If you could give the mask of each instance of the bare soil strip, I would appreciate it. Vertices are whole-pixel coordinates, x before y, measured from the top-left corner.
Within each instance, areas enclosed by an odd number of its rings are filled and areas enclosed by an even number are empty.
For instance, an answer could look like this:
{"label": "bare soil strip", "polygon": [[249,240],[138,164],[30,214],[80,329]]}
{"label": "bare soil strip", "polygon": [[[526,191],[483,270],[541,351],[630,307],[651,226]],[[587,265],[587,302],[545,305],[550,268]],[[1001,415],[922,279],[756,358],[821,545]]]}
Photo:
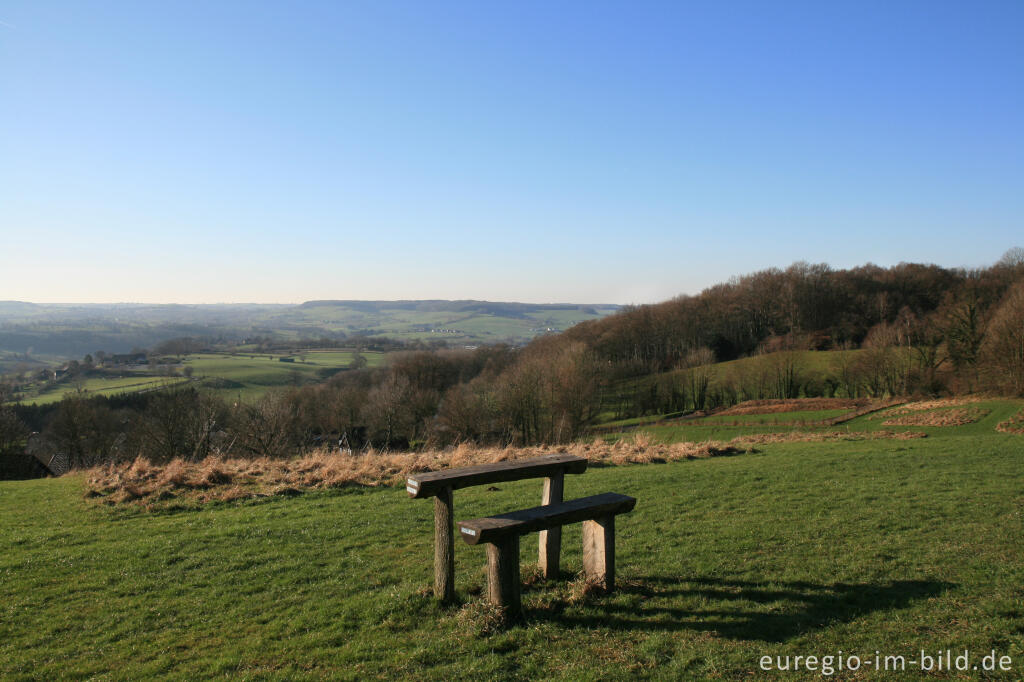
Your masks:
{"label": "bare soil strip", "polygon": [[715,416],[729,416],[770,414],[803,411],[815,411],[841,409],[856,410],[867,406],[870,401],[866,399],[809,398],[781,400],[777,399],[763,400],[748,400],[726,409],[715,413]]}
{"label": "bare soil strip", "polygon": [[751,445],[777,443],[806,442],[851,441],[878,440],[909,440],[926,438],[927,434],[923,432],[897,431],[879,430],[881,431],[860,431],[854,432],[836,431],[792,432],[757,434],[736,437],[729,442],[739,445]]}

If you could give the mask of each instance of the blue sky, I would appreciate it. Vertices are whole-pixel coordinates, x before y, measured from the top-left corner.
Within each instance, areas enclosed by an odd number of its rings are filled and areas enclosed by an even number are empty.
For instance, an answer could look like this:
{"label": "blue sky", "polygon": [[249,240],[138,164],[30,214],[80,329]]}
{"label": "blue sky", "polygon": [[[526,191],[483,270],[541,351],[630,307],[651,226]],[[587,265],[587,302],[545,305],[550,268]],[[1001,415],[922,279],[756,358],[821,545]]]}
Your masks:
{"label": "blue sky", "polygon": [[650,302],[700,290],[734,275],[803,260],[842,267],[915,261],[954,266],[988,265],[1024,237],[1024,2],[459,2],[60,2],[0,1],[0,298],[36,301],[291,302],[321,298],[466,298],[547,302]]}

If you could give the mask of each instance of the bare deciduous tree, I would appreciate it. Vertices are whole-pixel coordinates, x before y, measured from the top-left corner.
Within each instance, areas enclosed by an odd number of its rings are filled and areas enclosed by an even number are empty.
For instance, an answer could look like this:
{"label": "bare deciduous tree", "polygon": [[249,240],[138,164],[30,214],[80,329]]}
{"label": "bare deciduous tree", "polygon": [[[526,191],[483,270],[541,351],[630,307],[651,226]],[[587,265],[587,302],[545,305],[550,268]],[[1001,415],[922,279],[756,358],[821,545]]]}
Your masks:
{"label": "bare deciduous tree", "polygon": [[413,392],[409,381],[405,377],[389,374],[384,381],[370,390],[361,414],[371,434],[371,439],[385,449],[390,449],[399,439],[408,442],[415,422],[409,403]]}
{"label": "bare deciduous tree", "polygon": [[999,388],[1017,395],[1024,394],[1024,281],[1017,283],[1007,294],[993,315],[988,334],[983,349],[984,357],[992,375],[992,383]]}
{"label": "bare deciduous tree", "polygon": [[281,392],[270,392],[252,404],[239,404],[234,415],[234,428],[240,446],[250,455],[265,457],[280,457],[292,454],[301,444],[296,432],[297,423],[295,402],[289,399],[289,395]]}

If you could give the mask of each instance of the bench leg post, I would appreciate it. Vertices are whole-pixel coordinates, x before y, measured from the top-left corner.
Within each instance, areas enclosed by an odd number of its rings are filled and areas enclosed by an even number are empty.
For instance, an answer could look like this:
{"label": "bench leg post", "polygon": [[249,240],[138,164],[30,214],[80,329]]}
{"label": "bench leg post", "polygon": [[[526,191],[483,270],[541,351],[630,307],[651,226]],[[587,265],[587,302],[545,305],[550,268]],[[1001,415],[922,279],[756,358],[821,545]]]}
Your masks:
{"label": "bench leg post", "polygon": [[[539,552],[538,563],[541,572],[545,580],[553,580],[559,577],[560,568],[561,526],[539,532]],[[564,473],[559,473],[545,479],[543,488],[542,505],[557,504],[563,502]]]}
{"label": "bench leg post", "polygon": [[444,488],[435,495],[435,566],[434,589],[435,596],[443,602],[450,602],[454,600],[454,537],[453,514],[453,497],[451,488]]}
{"label": "bench leg post", "polygon": [[584,569],[587,579],[595,582],[607,592],[614,590],[615,574],[615,535],[614,514],[594,520],[583,521],[583,557]]}
{"label": "bench leg post", "polygon": [[521,610],[520,591],[519,536],[512,534],[500,539],[495,543],[487,545],[488,572],[488,595],[490,603],[500,607],[505,611],[506,617],[514,618],[518,616]]}

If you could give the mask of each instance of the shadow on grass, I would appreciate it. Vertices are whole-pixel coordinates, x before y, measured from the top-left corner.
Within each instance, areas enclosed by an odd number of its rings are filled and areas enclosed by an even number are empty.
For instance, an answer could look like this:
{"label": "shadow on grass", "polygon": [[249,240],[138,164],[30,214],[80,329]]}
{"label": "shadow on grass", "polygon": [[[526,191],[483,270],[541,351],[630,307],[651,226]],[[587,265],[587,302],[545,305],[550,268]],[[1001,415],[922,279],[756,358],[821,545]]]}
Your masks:
{"label": "shadow on grass", "polygon": [[[620,582],[616,590],[628,603],[608,603],[607,598],[590,602],[584,609],[585,613],[567,613],[564,608],[536,611],[527,616],[559,623],[568,627],[609,628],[619,630],[675,631],[686,630],[708,632],[730,639],[781,642],[813,630],[853,620],[876,611],[889,611],[905,608],[915,601],[936,596],[956,586],[952,583],[922,580],[893,581],[885,583],[824,585],[807,582],[755,582],[714,578],[677,578],[662,576],[646,576]],[[672,606],[680,603],[693,606],[689,608]]]}

